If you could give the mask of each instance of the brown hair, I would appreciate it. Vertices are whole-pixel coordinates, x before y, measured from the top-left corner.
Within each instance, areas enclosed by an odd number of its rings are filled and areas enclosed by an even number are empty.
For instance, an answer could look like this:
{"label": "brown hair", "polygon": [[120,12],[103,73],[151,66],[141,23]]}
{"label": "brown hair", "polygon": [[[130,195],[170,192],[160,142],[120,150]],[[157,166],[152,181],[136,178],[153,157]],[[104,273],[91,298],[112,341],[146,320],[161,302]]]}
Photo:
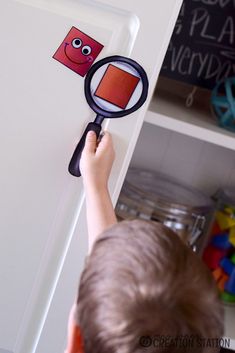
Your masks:
{"label": "brown hair", "polygon": [[223,332],[223,327],[222,323],[223,315],[214,281],[209,271],[199,258],[182,242],[174,232],[159,223],[136,220],[121,222],[105,231],[96,242],[88,259],[80,281],[76,319],[78,320],[84,340],[85,353],[139,353],[168,352],[172,353],[179,352],[218,352],[219,348],[204,348],[201,339],[220,338]]}

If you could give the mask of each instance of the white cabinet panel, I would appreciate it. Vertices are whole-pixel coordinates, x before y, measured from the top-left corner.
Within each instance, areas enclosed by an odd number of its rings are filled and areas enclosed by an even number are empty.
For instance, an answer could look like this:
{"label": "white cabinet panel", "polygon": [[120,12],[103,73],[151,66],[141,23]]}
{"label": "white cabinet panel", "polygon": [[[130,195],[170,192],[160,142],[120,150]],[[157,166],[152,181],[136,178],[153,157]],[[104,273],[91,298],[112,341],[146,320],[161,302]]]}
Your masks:
{"label": "white cabinet panel", "polygon": [[[128,2],[112,1],[108,4],[91,1],[61,0],[57,1],[29,0],[0,0],[0,92],[1,96],[0,113],[1,124],[0,137],[0,158],[1,162],[0,185],[0,207],[1,211],[0,230],[0,280],[2,284],[0,296],[0,349],[17,353],[40,353],[61,351],[65,340],[68,309],[76,292],[78,277],[82,267],[87,248],[84,201],[81,180],[70,176],[67,171],[67,166],[74,148],[86,124],[94,115],[86,104],[83,89],[84,79],[53,59],[52,56],[73,25],[105,45],[98,59],[112,54],[130,55],[145,67],[150,79],[150,96],[154,87],[180,5],[181,0],[168,0],[163,6],[151,0],[148,9],[142,1]],[[110,183],[110,188],[114,202],[119,193],[143,120],[147,103],[143,109],[126,118],[110,122],[109,129],[114,134],[117,156]]]}
{"label": "white cabinet panel", "polygon": [[[135,33],[138,29],[138,22],[125,14],[112,14],[107,22],[100,24],[101,19],[96,12],[100,10],[83,7],[65,16],[62,10],[53,11],[13,1],[1,1],[0,28],[0,37],[1,55],[0,59],[1,121],[0,144],[1,174],[0,178],[1,196],[0,201],[1,213],[0,232],[1,242],[0,275],[2,285],[0,297],[0,346],[13,350],[17,336],[25,312],[33,288],[39,290],[41,274],[48,270],[54,273],[81,201],[81,181],[73,178],[67,173],[67,166],[75,145],[91,112],[85,103],[82,78],[51,58],[72,25],[76,25],[105,45],[102,56],[113,49],[129,53]],[[103,14],[103,20],[109,17]]]}

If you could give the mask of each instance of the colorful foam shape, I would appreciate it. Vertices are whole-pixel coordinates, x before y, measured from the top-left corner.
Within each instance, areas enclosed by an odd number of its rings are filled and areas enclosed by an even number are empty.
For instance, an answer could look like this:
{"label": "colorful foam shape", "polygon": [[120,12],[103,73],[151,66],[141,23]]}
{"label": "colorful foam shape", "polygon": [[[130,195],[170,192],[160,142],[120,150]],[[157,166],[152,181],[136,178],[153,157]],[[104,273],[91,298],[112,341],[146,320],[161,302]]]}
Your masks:
{"label": "colorful foam shape", "polygon": [[140,78],[134,75],[111,64],[109,64],[107,69],[95,92],[95,96],[96,96],[122,109],[125,109],[136,87],[140,80]]}
{"label": "colorful foam shape", "polygon": [[222,269],[223,269],[226,274],[231,275],[234,270],[235,270],[235,266],[229,259],[225,257],[226,258],[224,258],[220,261],[220,265]]}
{"label": "colorful foam shape", "polygon": [[222,233],[224,234],[215,235],[212,240],[211,243],[213,246],[223,249],[229,249],[233,246],[232,245],[229,240],[229,234],[227,233]]}
{"label": "colorful foam shape", "polygon": [[203,260],[211,270],[215,270],[219,265],[220,261],[227,255],[227,250],[217,248],[211,245],[208,245],[204,251],[203,256],[202,255]]}
{"label": "colorful foam shape", "polygon": [[230,260],[235,266],[235,252],[232,256],[231,254]]}
{"label": "colorful foam shape", "polygon": [[235,209],[234,208],[230,206],[231,207],[228,206],[224,208],[224,212],[232,216],[235,215]]}
{"label": "colorful foam shape", "polygon": [[216,214],[216,221],[218,222],[219,226],[222,230],[228,229],[235,226],[235,218],[231,217],[231,215],[229,215],[223,212],[219,211],[217,211]]}
{"label": "colorful foam shape", "polygon": [[224,286],[225,291],[231,294],[235,295],[235,267],[234,269],[228,280],[225,284],[225,288]]}
{"label": "colorful foam shape", "polygon": [[229,236],[229,241],[235,248],[235,227],[233,227],[230,229]]}
{"label": "colorful foam shape", "polygon": [[223,276],[218,280],[217,285],[220,291],[224,291],[225,287],[226,284],[229,278],[230,277],[226,274],[223,274],[225,275],[221,275]]}
{"label": "colorful foam shape", "polygon": [[215,280],[217,282],[225,273],[221,267],[219,267],[215,269],[212,273]]}
{"label": "colorful foam shape", "polygon": [[213,224],[210,234],[211,232],[211,236],[212,235],[220,234],[221,232],[221,228],[220,228],[218,223],[215,221]]}
{"label": "colorful foam shape", "polygon": [[220,294],[220,298],[225,302],[231,303],[235,303],[235,295],[233,295],[229,293],[225,292],[223,292]]}
{"label": "colorful foam shape", "polygon": [[229,237],[229,241],[234,248],[235,246],[235,238],[233,238]]}
{"label": "colorful foam shape", "polygon": [[235,237],[235,227],[232,227],[229,232],[229,233],[231,237]]}

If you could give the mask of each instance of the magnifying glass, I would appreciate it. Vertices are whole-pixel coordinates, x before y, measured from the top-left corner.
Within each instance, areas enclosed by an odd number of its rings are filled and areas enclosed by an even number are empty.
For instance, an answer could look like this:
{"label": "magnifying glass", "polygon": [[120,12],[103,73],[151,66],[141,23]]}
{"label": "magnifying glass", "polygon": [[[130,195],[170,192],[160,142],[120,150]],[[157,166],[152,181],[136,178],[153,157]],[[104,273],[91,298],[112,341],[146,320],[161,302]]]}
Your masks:
{"label": "magnifying glass", "polygon": [[71,174],[78,177],[81,176],[79,165],[82,151],[84,147],[87,133],[91,130],[94,130],[98,139],[101,129],[101,124],[105,118],[119,118],[132,113],[142,106],[147,97],[148,89],[148,78],[143,68],[138,63],[131,59],[121,56],[110,56],[95,63],[88,72],[85,79],[85,96],[88,103],[91,108],[97,115],[94,121],[88,124],[72,156],[68,169]]}

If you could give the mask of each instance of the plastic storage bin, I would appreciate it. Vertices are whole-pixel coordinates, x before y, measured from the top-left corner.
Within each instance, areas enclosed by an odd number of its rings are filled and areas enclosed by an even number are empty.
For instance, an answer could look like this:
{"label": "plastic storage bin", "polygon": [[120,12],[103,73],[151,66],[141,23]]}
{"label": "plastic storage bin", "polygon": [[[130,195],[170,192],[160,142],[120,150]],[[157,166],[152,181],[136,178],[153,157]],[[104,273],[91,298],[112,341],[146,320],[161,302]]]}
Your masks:
{"label": "plastic storage bin", "polygon": [[209,242],[203,253],[203,259],[211,270],[218,286],[222,300],[227,303],[235,304],[235,189],[224,189],[217,192],[214,197],[217,203],[216,211],[214,220],[210,235]]}

